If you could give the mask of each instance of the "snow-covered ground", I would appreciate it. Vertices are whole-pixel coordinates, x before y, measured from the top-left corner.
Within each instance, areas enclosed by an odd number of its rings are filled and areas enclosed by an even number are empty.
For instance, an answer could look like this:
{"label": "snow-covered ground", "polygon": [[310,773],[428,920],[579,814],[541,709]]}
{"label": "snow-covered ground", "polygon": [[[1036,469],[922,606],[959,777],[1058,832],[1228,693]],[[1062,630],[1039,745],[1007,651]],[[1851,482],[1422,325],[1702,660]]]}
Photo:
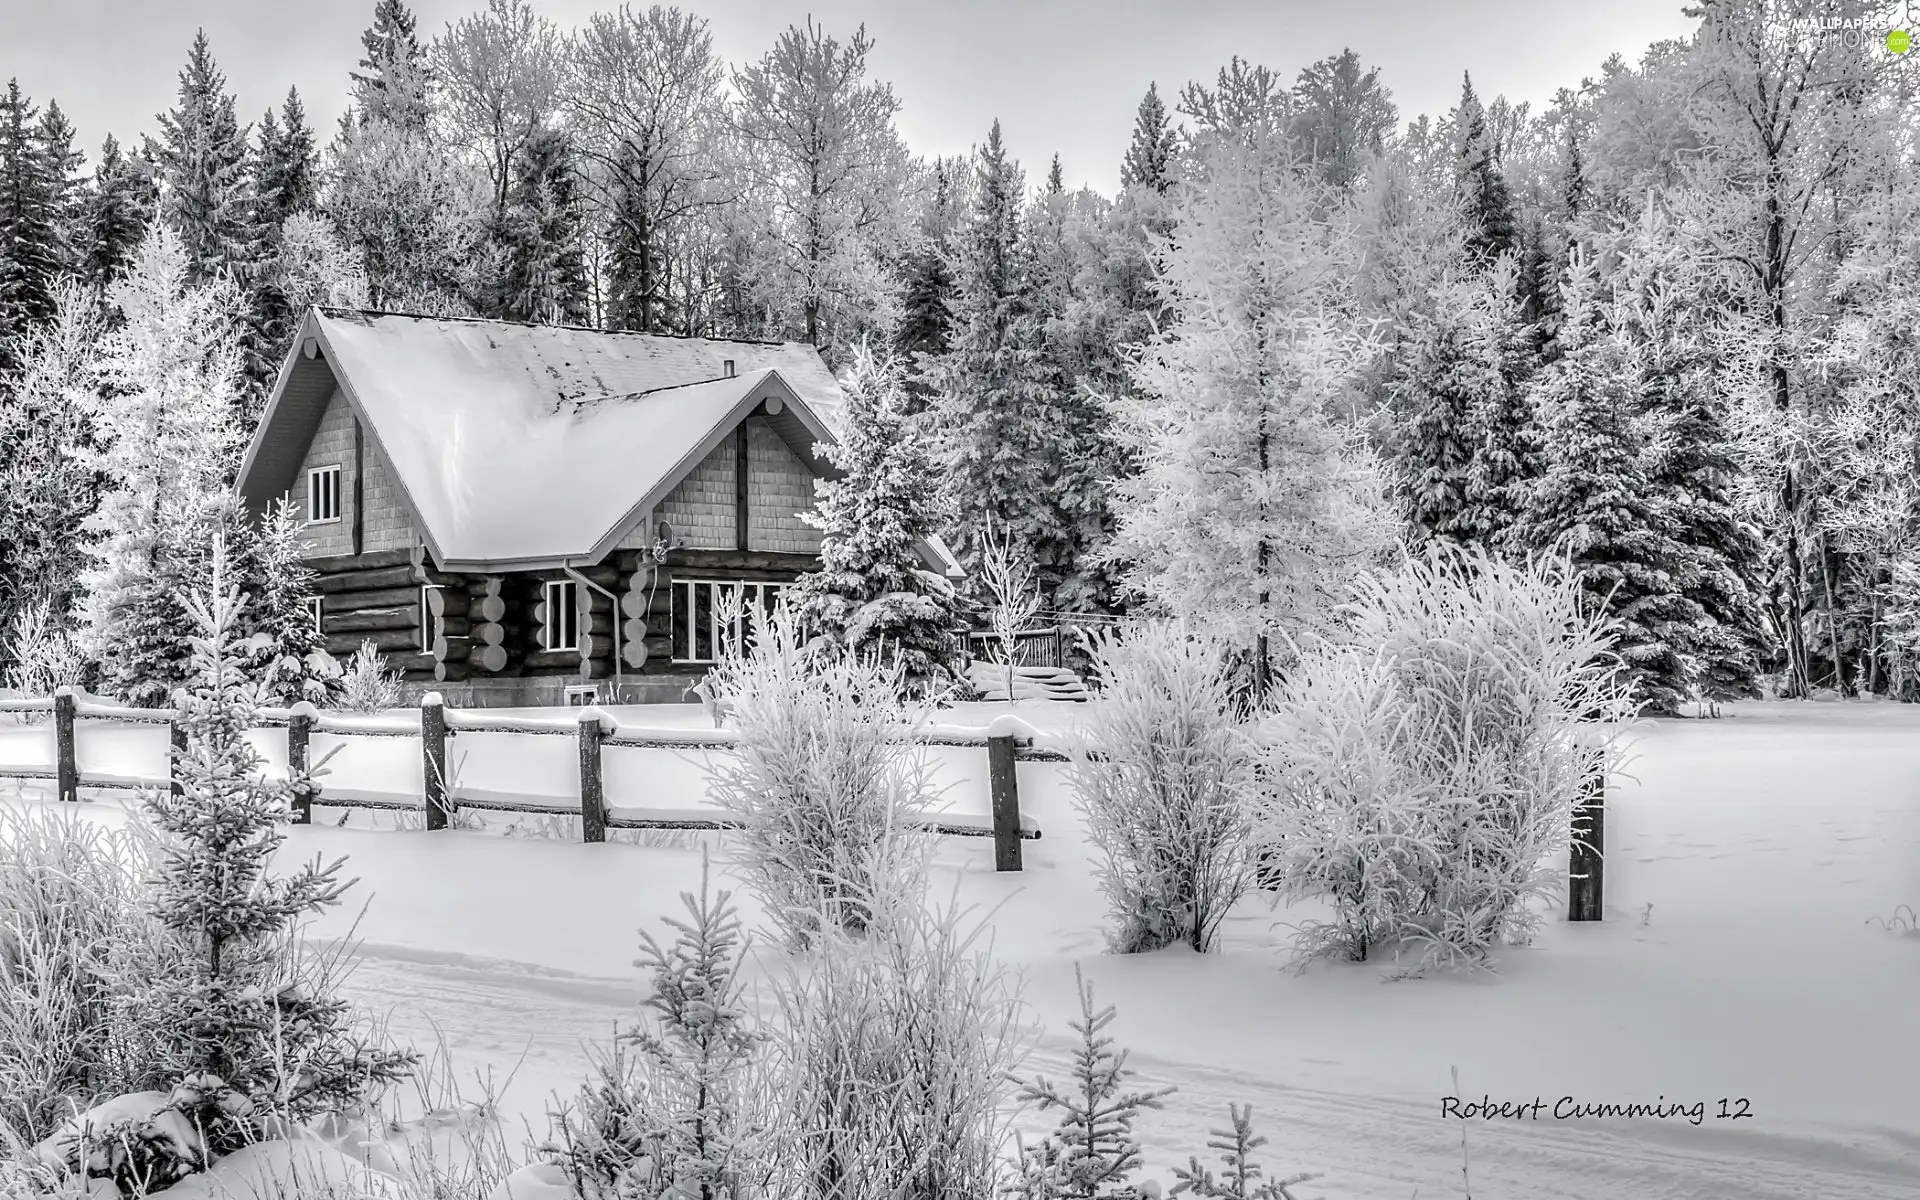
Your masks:
{"label": "snow-covered ground", "polygon": [[[1736,705],[1728,719],[1647,726],[1633,774],[1609,795],[1606,922],[1592,926],[1553,921],[1534,945],[1505,954],[1498,973],[1384,982],[1387,963],[1289,968],[1285,922],[1302,915],[1251,899],[1234,914],[1217,956],[1172,952],[1126,959],[1102,954],[1102,905],[1059,766],[1021,764],[1022,806],[1046,833],[1026,846],[1026,871],[997,876],[985,839],[943,840],[934,885],[989,914],[998,955],[1021,971],[1033,1017],[1047,1028],[1026,1070],[1063,1069],[1076,963],[1121,1013],[1114,1030],[1148,1083],[1182,1088],[1141,1126],[1156,1171],[1204,1147],[1231,1102],[1252,1102],[1274,1169],[1323,1172],[1302,1194],[1345,1200],[1462,1196],[1462,1135],[1477,1200],[1780,1200],[1920,1198],[1920,938],[1873,922],[1920,902],[1920,708],[1885,705]],[[634,1012],[636,931],[678,908],[677,893],[697,886],[702,835],[593,846],[480,831],[410,832],[364,813],[342,828],[325,808],[316,826],[292,830],[287,854],[350,855],[364,947],[350,990],[418,1042],[442,1035],[470,1072],[512,1073],[503,1108],[539,1131],[545,1099],[583,1076],[583,1041],[602,1042]],[[463,736],[466,778],[488,789],[562,793],[568,740],[523,737],[491,750]],[[698,756],[633,749],[611,791],[652,795],[663,808],[698,804]],[[1704,1104],[1704,1117],[1554,1119],[1563,1097],[1576,1104]],[[1456,1067],[1464,1099],[1544,1104],[1538,1117],[1461,1120],[1442,1115]],[[984,752],[940,754],[958,809],[984,806]],[[83,727],[82,768],[107,771],[150,732]],[[389,765],[336,759],[341,771],[418,771],[415,743],[367,739]],[[0,763],[38,763],[39,729],[0,729]],[[673,715],[623,714],[623,722],[705,721],[698,708]],[[315,933],[344,935],[358,911],[328,917]],[[1077,709],[1033,706],[1034,719],[1059,724]],[[112,799],[88,810],[115,821]]]}

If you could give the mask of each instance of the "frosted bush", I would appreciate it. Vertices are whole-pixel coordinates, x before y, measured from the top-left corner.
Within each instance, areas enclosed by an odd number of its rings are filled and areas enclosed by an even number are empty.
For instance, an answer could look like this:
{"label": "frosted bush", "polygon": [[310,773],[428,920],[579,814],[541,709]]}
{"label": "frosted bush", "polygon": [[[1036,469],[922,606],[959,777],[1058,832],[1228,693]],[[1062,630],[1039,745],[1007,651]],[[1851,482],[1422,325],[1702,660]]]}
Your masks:
{"label": "frosted bush", "polygon": [[1100,857],[1096,870],[1109,904],[1112,948],[1123,953],[1150,951],[1179,942],[1205,953],[1232,904],[1247,891],[1251,877],[1248,842],[1254,759],[1251,741],[1234,721],[1234,680],[1219,641],[1163,623],[1144,623],[1093,638],[1089,648],[1103,689],[1079,732],[1080,750],[1066,774]]}
{"label": "frosted bush", "polygon": [[[58,687],[79,685],[85,659],[76,639],[52,612],[48,601],[42,600],[22,607],[15,613],[7,631],[5,651],[0,658],[8,663],[5,675],[6,686],[29,698],[50,697]],[[34,719],[45,720],[44,714],[34,714]]]}
{"label": "frosted bush", "polygon": [[784,1116],[770,1195],[786,1200],[894,1200],[898,1197],[990,1197],[1000,1192],[1008,1133],[1003,1090],[1021,1055],[1018,999],[1010,975],[993,960],[983,936],[986,927],[953,903],[931,908],[913,876],[897,876],[882,893],[865,937],[826,927],[808,957],[778,983],[779,1016],[774,1034]]}
{"label": "frosted bush", "polygon": [[401,705],[401,674],[389,666],[371,640],[364,641],[349,661],[344,671],[341,689],[333,705],[339,711],[358,714],[376,714]]}
{"label": "frosted bush", "polygon": [[936,797],[927,760],[905,741],[901,667],[869,656],[809,649],[795,616],[782,604],[771,617],[756,621],[747,645],[726,647],[709,681],[710,693],[729,716],[738,740],[737,752],[718,757],[707,790],[714,804],[739,821],[733,872],[756,894],[779,933],[794,947],[807,944],[824,921],[855,931],[866,927],[881,874],[914,856],[914,821]]}
{"label": "frosted bush", "polygon": [[1364,960],[1378,948],[1419,947],[1422,962],[1482,962],[1497,944],[1524,939],[1540,921],[1535,903],[1559,886],[1572,813],[1585,777],[1617,768],[1622,745],[1613,726],[1634,713],[1613,644],[1614,623],[1585,609],[1576,574],[1564,560],[1543,559],[1518,567],[1476,552],[1437,550],[1361,582],[1338,631],[1307,644],[1260,727],[1262,798],[1256,840],[1287,897],[1330,899],[1335,919],[1302,926],[1303,952]]}

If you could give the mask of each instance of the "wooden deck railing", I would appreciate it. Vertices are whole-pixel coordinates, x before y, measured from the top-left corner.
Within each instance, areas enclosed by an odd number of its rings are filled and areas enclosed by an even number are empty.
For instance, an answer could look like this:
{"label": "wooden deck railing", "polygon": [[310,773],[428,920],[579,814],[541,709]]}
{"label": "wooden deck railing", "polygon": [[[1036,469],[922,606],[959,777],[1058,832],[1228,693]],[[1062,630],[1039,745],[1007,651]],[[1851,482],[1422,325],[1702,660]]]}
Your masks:
{"label": "wooden deck railing", "polygon": [[[309,823],[314,805],[421,811],[427,831],[445,829],[457,808],[543,815],[581,816],[583,841],[604,842],[607,829],[727,829],[738,823],[723,812],[664,811],[656,815],[622,813],[608,809],[602,758],[608,747],[727,751],[739,745],[732,731],[624,728],[611,715],[596,707],[578,709],[561,718],[489,716],[482,710],[451,710],[436,692],[422,698],[417,721],[385,716],[353,716],[319,712],[311,704],[257,710],[255,728],[286,728],[289,777],[301,778],[311,765],[310,744],[313,734],[419,739],[424,783],[417,804],[342,792],[331,794],[316,780],[299,789],[293,801],[294,823]],[[447,745],[450,738],[477,733],[570,737],[578,743],[578,805],[461,797],[447,783]],[[956,836],[992,836],[997,871],[1022,870],[1021,841],[1040,838],[1041,830],[1020,813],[1017,762],[1066,762],[1065,753],[1035,745],[1031,728],[1005,714],[979,734],[902,729],[901,742],[925,746],[977,747],[985,751],[992,810],[984,826],[952,818],[929,817],[922,826],[931,833]],[[85,772],[78,760],[76,726],[81,721],[168,725],[173,763],[185,748],[180,714],[172,710],[139,708],[81,700],[65,687],[48,699],[0,700],[0,713],[52,712],[56,762],[52,770],[0,766],[0,779],[50,781],[60,802],[75,802],[81,788],[134,789],[180,787],[172,767],[167,779]]]}

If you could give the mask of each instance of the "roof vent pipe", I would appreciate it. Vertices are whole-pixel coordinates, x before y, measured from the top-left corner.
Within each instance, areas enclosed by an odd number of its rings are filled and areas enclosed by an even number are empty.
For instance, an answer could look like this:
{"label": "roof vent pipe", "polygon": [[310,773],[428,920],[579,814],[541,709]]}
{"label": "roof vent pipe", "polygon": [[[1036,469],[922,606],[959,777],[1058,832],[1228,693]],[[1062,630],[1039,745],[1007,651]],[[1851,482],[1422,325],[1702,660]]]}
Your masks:
{"label": "roof vent pipe", "polygon": [[723,378],[731,378],[735,377],[735,362],[731,359],[723,360]]}

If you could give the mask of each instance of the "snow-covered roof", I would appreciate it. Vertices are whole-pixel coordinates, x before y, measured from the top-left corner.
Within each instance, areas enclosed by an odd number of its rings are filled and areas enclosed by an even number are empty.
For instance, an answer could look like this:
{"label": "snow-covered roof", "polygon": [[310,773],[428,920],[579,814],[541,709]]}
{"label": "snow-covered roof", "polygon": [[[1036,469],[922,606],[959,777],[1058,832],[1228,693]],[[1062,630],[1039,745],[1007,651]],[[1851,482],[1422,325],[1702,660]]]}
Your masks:
{"label": "snow-covered roof", "polygon": [[[307,316],[241,468],[240,491],[257,508],[290,488],[335,383],[392,466],[436,561],[444,569],[548,565],[597,559],[751,411],[770,396],[782,399],[776,426],[811,469],[828,474],[813,445],[832,440],[842,398],[837,383],[812,345],[669,337],[481,320],[314,308]],[[953,562],[944,547],[934,546],[931,556]]]}

